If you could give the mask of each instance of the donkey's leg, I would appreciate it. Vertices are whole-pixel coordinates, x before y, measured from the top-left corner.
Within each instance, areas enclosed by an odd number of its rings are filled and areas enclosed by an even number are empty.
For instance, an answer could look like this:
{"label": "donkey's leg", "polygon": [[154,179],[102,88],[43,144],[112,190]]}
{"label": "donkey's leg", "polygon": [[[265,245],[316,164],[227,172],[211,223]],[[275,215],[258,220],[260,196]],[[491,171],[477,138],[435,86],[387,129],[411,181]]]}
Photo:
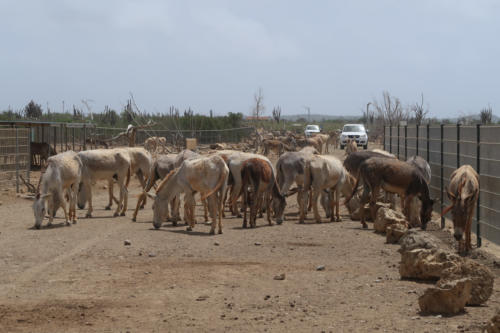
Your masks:
{"label": "donkey's leg", "polygon": [[106,210],[110,210],[112,206],[113,200],[113,185],[114,187],[113,180],[111,179],[109,180],[108,181],[108,195],[109,199],[108,204],[105,208]]}

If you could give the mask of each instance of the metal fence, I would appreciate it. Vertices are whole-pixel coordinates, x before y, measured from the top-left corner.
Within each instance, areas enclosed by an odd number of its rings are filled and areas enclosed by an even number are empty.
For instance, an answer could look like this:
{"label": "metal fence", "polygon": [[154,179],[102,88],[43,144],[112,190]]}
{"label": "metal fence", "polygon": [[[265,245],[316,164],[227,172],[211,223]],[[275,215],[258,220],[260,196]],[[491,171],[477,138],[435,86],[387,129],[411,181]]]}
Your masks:
{"label": "metal fence", "polygon": [[[112,128],[96,127],[92,124],[19,122],[11,121],[8,126],[0,126],[0,187],[16,185],[17,192],[19,192],[19,185],[22,184],[20,176],[26,174],[23,178],[29,182],[29,174],[33,167],[38,167],[36,158],[31,159],[30,142],[41,142],[48,143],[58,153],[69,150],[78,151],[90,149],[102,148],[105,143],[112,147],[129,145],[125,136],[110,143],[110,139],[125,131],[125,128]],[[252,127],[215,130],[160,130],[146,129],[137,131],[136,144],[140,147],[148,137],[154,136],[165,137],[168,145],[184,146],[185,138],[196,138],[199,144],[208,144],[220,142],[233,143],[238,143],[251,136],[256,130]]]}
{"label": "metal fence", "polygon": [[[105,141],[110,139],[125,131],[125,128],[88,127],[68,127],[63,124],[49,127],[41,127],[33,128],[33,137],[32,142],[46,142],[53,146],[57,152],[72,150],[78,151],[82,150],[95,148],[99,145],[99,141]],[[255,133],[255,129],[251,127],[215,130],[158,130],[146,129],[137,131],[136,140],[136,145],[142,145],[148,137],[154,136],[165,137],[169,145],[184,145],[184,138],[196,138],[199,144],[209,144],[221,142],[230,143],[237,143]],[[109,144],[114,146],[129,145],[125,136]]]}
{"label": "metal fence", "polygon": [[[446,193],[446,187],[448,186],[451,173],[460,166],[467,164],[471,165],[480,175],[480,193],[472,228],[476,231],[477,241],[477,247],[481,246],[482,237],[500,245],[500,201],[495,201],[500,199],[500,126],[482,126],[478,124],[473,126],[458,125],[420,126],[402,126],[384,127],[384,149],[394,154],[400,159],[406,159],[417,154],[426,159],[431,166],[432,176],[430,187],[431,196],[441,198],[441,207],[433,207],[442,209],[450,203]],[[444,227],[444,217],[441,222]]]}
{"label": "metal fence", "polygon": [[22,176],[29,181],[30,165],[30,145],[29,130],[24,128],[6,128],[0,127],[0,188],[4,189],[10,186],[16,185],[16,191],[19,192],[20,176]]}

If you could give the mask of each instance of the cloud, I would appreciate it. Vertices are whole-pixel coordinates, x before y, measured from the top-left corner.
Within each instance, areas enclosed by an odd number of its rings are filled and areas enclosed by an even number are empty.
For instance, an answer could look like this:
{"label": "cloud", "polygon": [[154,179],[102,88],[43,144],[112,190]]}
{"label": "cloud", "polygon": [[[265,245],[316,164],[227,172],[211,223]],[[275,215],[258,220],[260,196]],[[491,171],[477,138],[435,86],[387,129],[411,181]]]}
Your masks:
{"label": "cloud", "polygon": [[248,60],[273,61],[283,59],[293,59],[300,55],[299,49],[295,42],[285,35],[273,34],[267,26],[262,22],[252,18],[238,15],[227,8],[216,8],[206,7],[204,8],[196,8],[193,12],[193,18],[199,38],[195,42],[200,44],[197,49],[211,52],[215,51],[219,55],[234,56]]}

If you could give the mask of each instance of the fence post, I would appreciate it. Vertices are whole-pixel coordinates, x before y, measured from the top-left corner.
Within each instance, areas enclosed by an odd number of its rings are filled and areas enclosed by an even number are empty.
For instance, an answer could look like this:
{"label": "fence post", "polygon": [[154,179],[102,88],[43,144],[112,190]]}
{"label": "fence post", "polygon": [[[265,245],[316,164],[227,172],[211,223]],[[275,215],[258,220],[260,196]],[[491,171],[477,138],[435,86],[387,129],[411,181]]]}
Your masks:
{"label": "fence post", "polygon": [[457,123],[456,133],[457,135],[456,141],[457,139],[456,145],[457,157],[456,155],[457,163],[457,170],[460,166],[460,123]]}
{"label": "fence post", "polygon": [[75,151],[75,127],[73,127],[72,130],[72,150]]}
{"label": "fence post", "polygon": [[18,132],[18,128],[16,125],[15,130],[15,155],[16,173],[16,193],[19,193],[19,147]]}
{"label": "fence post", "polygon": [[407,126],[406,124],[404,128],[405,140],[405,161],[406,161],[408,157],[407,156]]}
{"label": "fence post", "polygon": [[86,150],[86,127],[84,123],[83,128],[83,150]]}
{"label": "fence post", "polygon": [[31,135],[32,127],[28,127],[27,144],[28,163],[26,176],[27,180],[27,182],[30,182],[30,173],[32,160],[31,149]]}
{"label": "fence post", "polygon": [[60,153],[61,152],[65,151],[63,149],[63,124],[61,124],[60,127],[60,145],[61,149]]}
{"label": "fence post", "polygon": [[419,154],[419,125],[416,125],[416,154],[414,155],[418,156]]}
{"label": "fence post", "polygon": [[383,150],[386,150],[386,127],[384,123],[383,130]]}
{"label": "fence post", "polygon": [[389,152],[392,153],[392,125],[390,125],[389,128],[390,135],[389,136]]}
{"label": "fence post", "polygon": [[429,163],[430,159],[430,133],[429,135],[430,129],[430,124],[427,124],[426,127],[426,159]]}
{"label": "fence post", "polygon": [[397,130],[398,128],[397,144],[397,157],[399,160],[400,156],[400,126],[398,123]]}
{"label": "fence post", "polygon": [[41,141],[39,142],[45,142],[45,126],[43,125],[41,125]]}
{"label": "fence post", "polygon": [[54,151],[57,151],[57,127],[53,127],[53,141]]}
{"label": "fence post", "polygon": [[[444,144],[444,124],[441,124],[440,127],[440,202],[441,207],[440,211],[442,211],[444,206],[443,207],[444,194],[443,196],[444,190],[444,172],[443,168],[444,162],[444,156],[443,152]],[[445,218],[441,216],[441,228],[442,230],[445,226]]]}
{"label": "fence post", "polygon": [[[476,229],[477,243],[477,247],[481,247],[482,243],[481,235],[480,230],[480,191],[479,189],[478,195],[476,211]],[[480,132],[481,124],[477,124],[476,126],[477,138],[477,148],[476,155],[477,170],[476,170],[480,178],[480,140],[481,142],[480,136]]]}

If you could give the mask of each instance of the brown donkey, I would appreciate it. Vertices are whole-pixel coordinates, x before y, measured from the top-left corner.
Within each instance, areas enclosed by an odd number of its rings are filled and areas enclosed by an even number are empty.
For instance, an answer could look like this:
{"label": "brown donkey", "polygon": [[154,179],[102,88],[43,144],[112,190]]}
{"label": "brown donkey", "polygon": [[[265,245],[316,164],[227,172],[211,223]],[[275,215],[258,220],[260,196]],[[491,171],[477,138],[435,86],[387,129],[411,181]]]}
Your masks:
{"label": "brown donkey", "polygon": [[[420,214],[421,222],[421,227],[424,231],[432,213],[432,207],[434,202],[429,196],[429,190],[428,185],[420,171],[407,163],[394,159],[372,157],[363,162],[360,166],[359,171],[359,176],[350,197],[346,199],[345,203],[347,203],[357,191],[360,179],[364,185],[364,191],[361,200],[361,207],[369,201],[371,210],[372,219],[375,220],[375,207],[376,199],[380,190],[383,189],[387,192],[396,193],[405,198],[403,209],[405,216],[409,218],[410,207],[413,197],[418,196],[422,203]],[[361,209],[361,221],[363,228],[367,228],[364,216],[364,210]]]}
{"label": "brown donkey", "polygon": [[[450,178],[450,183],[447,192],[448,196],[452,203],[451,205],[443,210],[442,216],[451,210],[453,218],[454,230],[454,237],[459,242],[458,247],[459,252],[467,251],[472,249],[471,242],[471,227],[474,210],[478,199],[479,189],[479,177],[476,171],[469,165],[464,165],[453,172]],[[465,241],[464,243],[463,236],[464,231],[465,233]]]}

